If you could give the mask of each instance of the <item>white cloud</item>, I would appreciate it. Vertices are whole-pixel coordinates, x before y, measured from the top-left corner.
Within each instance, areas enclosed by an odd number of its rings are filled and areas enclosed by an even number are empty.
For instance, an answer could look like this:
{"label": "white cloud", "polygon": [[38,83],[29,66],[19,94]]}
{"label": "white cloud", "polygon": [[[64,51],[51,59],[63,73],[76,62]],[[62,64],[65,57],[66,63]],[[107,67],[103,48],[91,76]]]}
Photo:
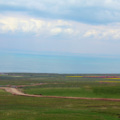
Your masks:
{"label": "white cloud", "polygon": [[84,35],[84,37],[89,38],[90,37],[100,39],[109,40],[110,39],[115,40],[119,40],[120,38],[120,26],[117,22],[116,24],[112,25],[114,24],[110,24],[105,26],[106,25],[102,26],[93,26],[92,29],[87,30]]}
{"label": "white cloud", "polygon": [[75,33],[74,32],[74,30],[69,28],[67,29],[64,30],[64,31],[69,34]]}
{"label": "white cloud", "polygon": [[45,35],[50,35],[65,34],[73,32],[72,28],[71,27],[71,23],[66,21],[60,20],[52,20],[48,21],[48,20],[39,19],[28,17],[11,17],[7,16],[5,17],[1,15],[0,18],[0,28],[2,33],[7,33],[8,31],[13,32],[29,32],[27,33],[32,32],[36,34],[36,35],[47,34]]}
{"label": "white cloud", "polygon": [[58,34],[62,32],[62,29],[60,28],[53,28],[52,30],[51,28],[51,33],[54,35]]}
{"label": "white cloud", "polygon": [[94,36],[98,35],[98,31],[94,30],[90,30],[88,31],[83,35],[86,37]]}
{"label": "white cloud", "polygon": [[86,39],[91,38],[96,39],[102,39],[106,40],[111,39],[120,39],[120,23],[117,23],[105,25],[96,25],[98,26],[93,25],[85,24],[77,22],[60,20],[54,20],[40,19],[29,17],[21,16],[23,17],[12,17],[5,15],[0,15],[0,32],[3,33],[11,32],[13,33],[20,32],[27,33],[31,34],[31,32],[35,34],[33,35],[41,36],[52,37],[50,36],[58,35],[62,37],[66,37],[71,39],[72,37],[76,37],[76,39]]}

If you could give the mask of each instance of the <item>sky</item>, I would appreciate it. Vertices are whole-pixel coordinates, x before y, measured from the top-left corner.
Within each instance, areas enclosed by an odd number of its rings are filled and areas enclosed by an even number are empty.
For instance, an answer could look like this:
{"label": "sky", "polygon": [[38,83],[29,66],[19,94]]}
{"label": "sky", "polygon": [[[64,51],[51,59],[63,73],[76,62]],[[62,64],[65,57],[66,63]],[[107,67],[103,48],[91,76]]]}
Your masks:
{"label": "sky", "polygon": [[7,52],[36,54],[49,55],[70,55],[75,56],[73,55],[81,56],[79,55],[86,56],[99,56],[104,57],[108,56],[110,57],[120,56],[120,6],[120,0],[10,0],[0,0],[0,52]]}

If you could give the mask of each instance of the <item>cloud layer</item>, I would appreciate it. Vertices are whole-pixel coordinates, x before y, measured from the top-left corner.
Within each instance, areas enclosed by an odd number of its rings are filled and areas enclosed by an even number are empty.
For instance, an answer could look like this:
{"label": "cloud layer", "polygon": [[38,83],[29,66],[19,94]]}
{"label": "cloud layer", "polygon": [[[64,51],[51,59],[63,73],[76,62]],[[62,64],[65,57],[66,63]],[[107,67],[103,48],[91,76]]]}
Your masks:
{"label": "cloud layer", "polygon": [[15,50],[17,49],[25,51],[27,50],[32,51],[52,51],[56,52],[77,53],[103,53],[101,54],[107,53],[111,54],[115,53],[119,54],[120,48],[119,49],[120,39],[120,1],[118,0],[62,0],[58,1],[58,0],[28,0],[1,0],[0,3],[0,48],[7,49],[11,49]]}
{"label": "cloud layer", "polygon": [[59,35],[61,36],[65,36],[69,38],[70,37],[75,37],[78,39],[88,38],[99,39],[107,39],[105,40],[112,39],[119,40],[120,38],[120,23],[105,25],[93,25],[85,24],[77,22],[61,20],[56,20],[38,19],[25,16],[19,17],[2,16],[1,14],[0,19],[0,27],[1,33],[5,33],[10,32],[14,34],[18,33],[16,32],[32,33],[36,36],[47,36],[47,37]]}
{"label": "cloud layer", "polygon": [[78,0],[59,0],[61,1],[55,0],[52,1],[48,0],[16,0],[18,1],[14,0],[10,1],[11,0],[1,0],[0,3],[0,11],[3,12],[14,12],[18,11],[24,13],[34,16],[38,17],[59,19],[72,20],[81,22],[85,23],[94,24],[104,24],[114,22],[119,22],[120,20],[120,1],[118,0]]}

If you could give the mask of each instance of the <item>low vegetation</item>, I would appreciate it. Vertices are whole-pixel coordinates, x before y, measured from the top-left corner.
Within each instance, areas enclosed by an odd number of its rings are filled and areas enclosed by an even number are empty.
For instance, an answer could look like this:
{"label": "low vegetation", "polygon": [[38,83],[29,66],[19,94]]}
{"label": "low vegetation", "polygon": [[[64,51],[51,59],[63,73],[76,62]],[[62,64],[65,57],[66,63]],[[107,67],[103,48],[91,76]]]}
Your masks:
{"label": "low vegetation", "polygon": [[[63,119],[70,120],[119,120],[120,118],[120,102],[109,101],[89,100],[80,100],[70,99],[48,98],[43,98],[19,96],[11,95],[10,93],[6,93],[4,90],[0,90],[0,120],[59,120]],[[17,85],[32,85],[38,83],[48,83],[46,84],[35,86],[27,86],[22,88],[18,88],[25,92],[31,94],[37,94],[57,96],[62,96],[83,97],[93,97],[120,98],[120,84],[115,82],[106,83],[97,81],[106,81],[106,79],[102,78],[83,78],[79,77],[79,78],[75,77],[77,78],[70,77],[72,78],[65,77],[68,75],[50,74],[30,74],[32,73],[26,74],[23,73],[19,74],[11,73],[11,74],[0,76],[0,85],[3,86],[13,86],[13,85],[17,87]],[[113,81],[113,79],[107,79],[107,81]],[[84,76],[82,75],[75,75],[78,76]],[[74,75],[69,75],[72,76]]]}

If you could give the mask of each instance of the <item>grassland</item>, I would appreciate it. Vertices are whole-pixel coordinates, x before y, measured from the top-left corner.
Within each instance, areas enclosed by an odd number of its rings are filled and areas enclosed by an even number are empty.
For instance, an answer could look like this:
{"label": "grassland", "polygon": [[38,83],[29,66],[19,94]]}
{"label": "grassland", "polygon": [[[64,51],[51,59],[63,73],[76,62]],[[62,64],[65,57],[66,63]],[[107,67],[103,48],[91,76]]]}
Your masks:
{"label": "grassland", "polygon": [[[21,96],[15,96],[5,92],[6,91],[0,90],[0,120],[59,120],[63,119],[70,120],[119,120],[120,118],[120,102],[109,101],[82,100],[65,99],[53,98],[37,98]],[[20,89],[27,93],[32,94],[54,95],[59,96],[73,96],[78,97],[76,96],[83,97],[103,97],[120,98],[120,84],[118,83],[103,83],[97,81],[106,81],[106,79],[100,78],[67,78],[66,75],[59,75],[39,74],[10,74],[10,76],[8,75],[4,76],[0,76],[0,84],[1,86],[12,85],[25,85],[23,84],[29,85],[37,83],[49,83],[44,85],[36,86],[28,86]],[[107,81],[110,80],[114,81],[112,79],[107,79]],[[22,76],[20,77],[14,77],[16,76]]]}
{"label": "grassland", "polygon": [[[44,85],[38,86],[28,87],[24,87],[24,92],[30,94],[34,94],[38,95],[40,94],[44,95],[61,96],[80,97],[101,98],[120,98],[120,81],[114,82],[110,78],[109,80],[108,78],[109,82],[106,82],[106,79],[102,78],[60,78],[61,80],[56,81],[53,78],[53,82],[47,82],[49,83]],[[104,82],[101,82],[102,81]],[[55,82],[55,85],[54,83]]]}

